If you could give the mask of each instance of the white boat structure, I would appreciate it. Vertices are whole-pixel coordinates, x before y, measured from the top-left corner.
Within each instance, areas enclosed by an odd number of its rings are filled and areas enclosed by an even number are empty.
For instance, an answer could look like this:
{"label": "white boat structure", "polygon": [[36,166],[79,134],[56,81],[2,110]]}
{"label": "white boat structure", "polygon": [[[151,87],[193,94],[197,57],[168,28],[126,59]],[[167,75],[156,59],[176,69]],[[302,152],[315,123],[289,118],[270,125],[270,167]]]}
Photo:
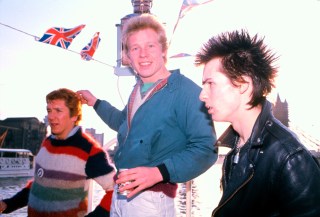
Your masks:
{"label": "white boat structure", "polygon": [[17,177],[32,177],[34,174],[34,156],[30,150],[26,149],[18,149],[0,148],[0,178]]}

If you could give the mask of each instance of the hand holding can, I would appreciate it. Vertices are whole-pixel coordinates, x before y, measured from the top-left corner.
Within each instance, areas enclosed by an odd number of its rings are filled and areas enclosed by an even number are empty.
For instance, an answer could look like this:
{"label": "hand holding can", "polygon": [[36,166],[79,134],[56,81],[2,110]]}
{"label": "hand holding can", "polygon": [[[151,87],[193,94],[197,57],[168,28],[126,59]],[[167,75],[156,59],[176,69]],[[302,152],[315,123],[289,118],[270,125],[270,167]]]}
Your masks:
{"label": "hand holding can", "polygon": [[[120,188],[121,188],[131,183],[131,181],[125,181],[127,182],[119,183],[118,186],[117,193],[121,195],[127,196],[130,192],[130,190],[125,190],[121,192],[120,193]],[[119,174],[124,171],[129,169],[119,169]]]}

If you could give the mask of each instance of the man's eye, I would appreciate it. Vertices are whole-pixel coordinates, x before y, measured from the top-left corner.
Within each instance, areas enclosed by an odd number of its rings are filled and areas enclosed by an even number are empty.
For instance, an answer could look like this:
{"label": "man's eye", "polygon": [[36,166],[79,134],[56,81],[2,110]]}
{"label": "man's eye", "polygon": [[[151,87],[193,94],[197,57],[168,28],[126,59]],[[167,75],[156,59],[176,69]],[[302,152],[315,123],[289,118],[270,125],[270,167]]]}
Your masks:
{"label": "man's eye", "polygon": [[212,82],[208,82],[209,85],[212,86],[215,84]]}
{"label": "man's eye", "polygon": [[205,86],[210,86],[214,83],[207,81],[202,84]]}

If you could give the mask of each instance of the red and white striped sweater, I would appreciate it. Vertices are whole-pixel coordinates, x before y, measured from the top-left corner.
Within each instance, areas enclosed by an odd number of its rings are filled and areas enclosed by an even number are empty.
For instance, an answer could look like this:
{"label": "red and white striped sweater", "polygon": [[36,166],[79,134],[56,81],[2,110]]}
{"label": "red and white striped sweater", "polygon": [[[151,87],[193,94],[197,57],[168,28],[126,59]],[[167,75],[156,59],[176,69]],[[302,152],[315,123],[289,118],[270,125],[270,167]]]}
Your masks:
{"label": "red and white striped sweater", "polygon": [[[107,154],[103,150],[97,142],[79,128],[73,135],[64,140],[58,140],[50,136],[44,140],[40,150],[36,157],[36,165],[34,178],[33,182],[24,189],[25,194],[29,194],[28,199],[28,217],[47,217],[51,216],[58,217],[74,217],[85,216],[87,212],[88,191],[89,179],[93,179],[105,189],[107,193],[98,207],[93,212],[90,216],[109,216],[109,210],[113,186],[114,185],[113,178],[115,170],[113,166],[109,163]],[[13,204],[14,198],[12,198],[13,202],[9,199],[5,200],[8,206],[7,210],[14,209],[17,204]]]}

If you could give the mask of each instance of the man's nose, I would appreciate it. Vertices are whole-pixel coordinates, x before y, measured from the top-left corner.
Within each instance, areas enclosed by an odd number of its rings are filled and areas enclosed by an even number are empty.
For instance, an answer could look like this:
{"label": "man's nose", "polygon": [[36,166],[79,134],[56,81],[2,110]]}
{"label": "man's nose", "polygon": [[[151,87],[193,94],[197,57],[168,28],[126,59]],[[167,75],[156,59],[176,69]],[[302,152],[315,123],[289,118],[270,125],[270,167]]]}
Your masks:
{"label": "man's nose", "polygon": [[203,88],[200,93],[199,98],[201,101],[204,101],[208,98],[205,90]]}

